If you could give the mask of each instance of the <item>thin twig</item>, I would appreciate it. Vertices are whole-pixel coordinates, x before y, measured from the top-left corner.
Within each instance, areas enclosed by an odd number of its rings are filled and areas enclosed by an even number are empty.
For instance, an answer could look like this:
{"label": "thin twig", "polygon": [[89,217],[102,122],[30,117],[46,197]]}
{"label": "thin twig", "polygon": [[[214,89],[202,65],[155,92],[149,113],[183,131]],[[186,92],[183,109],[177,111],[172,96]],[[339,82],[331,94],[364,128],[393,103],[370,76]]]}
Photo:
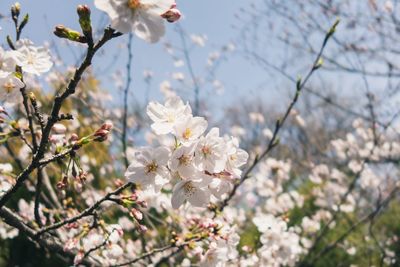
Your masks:
{"label": "thin twig", "polygon": [[133,56],[132,51],[133,35],[134,34],[130,33],[128,39],[128,62],[126,68],[126,72],[127,77],[126,86],[124,90],[124,99],[123,120],[123,126],[121,139],[122,143],[123,154],[125,166],[127,168],[129,164],[127,156],[127,131],[128,109],[128,101],[129,91],[132,79],[131,74],[132,60]]}
{"label": "thin twig", "polygon": [[224,208],[228,205],[229,201],[234,197],[238,189],[241,185],[245,181],[250,178],[250,174],[260,161],[266,157],[273,148],[279,144],[279,139],[278,135],[287,118],[288,118],[293,108],[297,102],[301,92],[312,75],[321,65],[321,58],[328,41],[333,34],[337,25],[340,21],[336,21],[335,23],[326,35],[324,39],[321,47],[316,57],[310,70],[306,76],[304,80],[299,79],[296,84],[296,92],[294,96],[285,113],[282,118],[276,121],[275,129],[273,135],[268,144],[266,149],[258,156],[254,160],[247,170],[243,173],[241,178],[238,183],[234,185],[233,189],[225,200],[217,208],[217,212],[222,212]]}
{"label": "thin twig", "polygon": [[131,183],[126,183],[115,190],[107,194],[102,198],[94,203],[94,204],[83,211],[79,214],[73,217],[68,218],[59,222],[53,224],[40,229],[41,230],[37,231],[37,236],[39,236],[45,233],[59,228],[65,225],[79,220],[85,217],[90,216],[93,214],[93,213],[103,202],[111,200],[112,195],[117,195],[119,194],[125,189],[132,185]]}

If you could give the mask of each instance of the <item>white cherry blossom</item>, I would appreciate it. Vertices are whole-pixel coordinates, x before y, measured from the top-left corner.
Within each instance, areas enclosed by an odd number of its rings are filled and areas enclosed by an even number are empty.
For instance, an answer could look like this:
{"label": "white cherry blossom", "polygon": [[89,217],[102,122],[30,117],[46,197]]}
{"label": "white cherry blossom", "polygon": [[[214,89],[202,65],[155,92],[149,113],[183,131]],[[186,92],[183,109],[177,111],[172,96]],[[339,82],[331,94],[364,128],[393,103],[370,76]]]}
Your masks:
{"label": "white cherry blossom", "polygon": [[5,72],[0,70],[0,101],[3,101],[9,103],[17,103],[22,99],[21,94],[19,89],[23,88],[25,85],[23,82],[12,73]]}
{"label": "white cherry blossom", "polygon": [[173,132],[175,124],[184,118],[191,116],[191,109],[188,104],[184,104],[182,100],[178,97],[172,97],[167,99],[166,103],[163,105],[157,102],[150,102],[147,107],[147,113],[154,123],[150,126],[157,135],[167,134]]}
{"label": "white cherry blossom", "polygon": [[227,143],[227,151],[226,149],[227,155],[226,170],[232,173],[235,177],[239,178],[242,172],[240,168],[241,167],[245,164],[246,164],[249,156],[247,152],[242,149],[239,148],[239,141],[236,137],[231,137],[231,138]]}
{"label": "white cherry blossom", "polygon": [[212,128],[208,134],[204,137],[200,138],[196,151],[196,155],[195,159],[197,164],[201,170],[207,171],[211,173],[218,173],[224,170],[227,160],[226,145],[222,137],[219,136],[219,128]]}
{"label": "white cherry blossom", "polygon": [[173,190],[171,201],[172,207],[177,210],[186,200],[195,207],[203,207],[207,205],[210,197],[210,193],[207,189],[207,184],[210,182],[206,180],[194,181],[196,180],[182,180],[176,184]]}
{"label": "white cherry blossom", "polygon": [[197,170],[194,164],[194,152],[196,147],[195,143],[187,145],[183,145],[177,148],[172,154],[169,166],[172,171],[178,172],[181,177],[185,178],[189,178],[194,175]]}
{"label": "white cherry blossom", "polygon": [[208,124],[206,120],[202,117],[186,117],[180,121],[175,124],[174,129],[174,134],[179,141],[183,143],[189,143],[198,140],[199,137],[204,133],[206,129]]}
{"label": "white cherry blossom", "polygon": [[164,147],[159,147],[155,149],[151,148],[144,148],[136,152],[133,162],[130,165],[125,173],[125,176],[128,180],[137,184],[144,188],[153,186],[156,191],[159,191],[162,185],[166,182],[168,175],[168,171],[166,166],[169,158],[169,150]]}
{"label": "white cherry blossom", "polygon": [[161,16],[169,10],[175,2],[174,0],[95,0],[94,3],[97,8],[107,13],[111,20],[111,26],[118,31],[124,33],[133,32],[140,38],[148,42],[153,43],[157,42],[165,33],[164,19]]}
{"label": "white cherry blossom", "polygon": [[26,39],[24,40],[20,40],[17,44],[18,49],[14,53],[13,55],[17,65],[21,67],[23,71],[32,74],[40,76],[43,72],[44,73],[49,71],[53,65],[50,54],[47,48],[43,47],[38,47],[34,46],[32,42]]}

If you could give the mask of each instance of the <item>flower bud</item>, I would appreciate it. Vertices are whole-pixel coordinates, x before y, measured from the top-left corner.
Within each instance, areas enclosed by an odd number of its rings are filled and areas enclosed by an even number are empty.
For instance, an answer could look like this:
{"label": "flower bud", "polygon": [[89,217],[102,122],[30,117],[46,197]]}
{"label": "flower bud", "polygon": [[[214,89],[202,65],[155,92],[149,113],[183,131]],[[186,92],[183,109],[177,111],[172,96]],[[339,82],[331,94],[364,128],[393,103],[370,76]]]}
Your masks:
{"label": "flower bud", "polygon": [[136,220],[140,220],[139,221],[143,219],[143,214],[138,210],[134,208],[132,208],[130,212],[130,213]]}
{"label": "flower bud", "polygon": [[79,136],[77,134],[73,133],[72,135],[71,133],[71,136],[69,140],[71,142],[75,142],[79,140]]}
{"label": "flower bud", "polygon": [[104,123],[101,127],[101,129],[103,129],[109,131],[113,128],[113,126],[112,122],[108,122]]}
{"label": "flower bud", "polygon": [[106,141],[108,137],[109,131],[107,130],[101,129],[99,129],[95,132],[94,137],[95,137],[94,141],[101,142]]}
{"label": "flower bud", "polygon": [[31,91],[28,95],[29,99],[33,102],[36,102],[36,97],[34,93],[32,92]]}
{"label": "flower bud", "polygon": [[12,40],[10,36],[8,35],[7,34],[6,40],[9,46],[12,50],[16,50],[16,49]]}
{"label": "flower bud", "polygon": [[181,16],[181,12],[175,7],[172,7],[172,8],[160,16],[165,19],[169,22],[171,23],[175,22],[179,20]]}
{"label": "flower bud", "polygon": [[95,137],[94,141],[101,142],[107,140],[109,133],[110,130],[112,129],[113,125],[111,122],[106,122],[94,133],[94,137]]}
{"label": "flower bud", "polygon": [[139,225],[139,230],[141,233],[145,233],[148,229],[145,225]]}
{"label": "flower bud", "polygon": [[87,34],[91,34],[92,29],[91,24],[91,20],[90,18],[91,12],[90,8],[86,5],[78,5],[77,10],[77,11],[79,18],[79,22],[83,32],[85,35],[86,36]]}
{"label": "flower bud", "polygon": [[13,18],[18,18],[19,14],[20,14],[21,6],[19,2],[17,2],[13,5],[12,5],[11,9],[11,13]]}
{"label": "flower bud", "polygon": [[87,41],[85,36],[83,36],[78,32],[68,28],[62,25],[57,25],[55,28],[54,33],[57,37],[64,38],[73,41],[82,43],[86,43]]}
{"label": "flower bud", "polygon": [[53,125],[52,130],[57,134],[65,134],[65,133],[67,129],[64,125],[60,123],[57,123]]}
{"label": "flower bud", "polygon": [[89,7],[86,5],[78,5],[77,10],[77,12],[80,18],[84,18],[86,19],[90,18],[91,11]]}
{"label": "flower bud", "polygon": [[29,14],[26,14],[23,19],[19,27],[19,31],[20,31],[25,27],[29,20]]}

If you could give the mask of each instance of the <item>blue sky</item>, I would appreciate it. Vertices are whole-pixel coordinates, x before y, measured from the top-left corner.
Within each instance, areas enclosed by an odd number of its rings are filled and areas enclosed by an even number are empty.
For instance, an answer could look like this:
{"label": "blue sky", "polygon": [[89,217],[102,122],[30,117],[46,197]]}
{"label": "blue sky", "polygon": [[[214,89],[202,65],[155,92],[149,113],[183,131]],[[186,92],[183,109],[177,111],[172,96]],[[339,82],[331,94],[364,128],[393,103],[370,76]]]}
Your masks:
{"label": "blue sky", "polygon": [[[197,76],[204,76],[207,58],[209,53],[234,40],[238,35],[237,31],[231,26],[238,23],[234,16],[247,1],[217,0],[205,0],[197,1],[184,0],[176,2],[184,17],[180,22],[183,28],[190,34],[206,35],[208,40],[204,48],[193,48],[192,54],[193,67]],[[60,40],[52,34],[53,27],[58,24],[62,24],[71,28],[79,29],[75,8],[79,4],[88,4],[92,9],[94,25],[98,25],[100,20],[107,22],[108,18],[100,11],[94,8],[93,1],[38,0],[21,0],[22,13],[29,12],[30,21],[24,32],[23,37],[31,39],[38,45],[47,40],[52,40],[57,44],[63,44]],[[171,56],[166,53],[162,42],[154,45],[135,38],[133,51],[134,57],[132,75],[133,79],[132,90],[138,99],[143,99],[147,89],[142,77],[144,70],[151,70],[155,77],[151,87],[150,99],[160,98],[159,89],[160,82],[167,79],[171,80],[172,72],[183,72],[188,79],[189,77],[186,67],[174,68]],[[238,55],[231,55],[228,61],[222,63],[217,73],[218,78],[224,84],[225,90],[223,96],[218,96],[210,85],[202,89],[203,100],[209,98],[211,103],[215,103],[219,106],[225,106],[231,101],[241,96],[257,93],[253,91],[263,80],[263,71],[251,65]],[[102,79],[102,87],[112,92],[115,97],[114,101],[118,101],[119,94],[110,78],[113,72],[120,69],[125,76],[125,68],[127,57],[127,49],[120,46],[127,41],[127,35],[114,40],[106,46],[106,56],[95,59],[93,66]],[[70,47],[63,45],[56,45],[65,62],[72,64],[77,60],[73,56],[80,55],[83,51],[84,46]],[[180,46],[181,42],[173,24],[167,24],[167,33],[164,39],[175,45]],[[0,38],[5,41],[5,35],[13,32],[11,19],[2,19],[0,25],[3,29],[0,33]],[[8,0],[0,0],[0,9],[4,16],[8,14],[9,7],[15,2]],[[184,98],[191,100],[192,92],[186,90],[182,92]]]}

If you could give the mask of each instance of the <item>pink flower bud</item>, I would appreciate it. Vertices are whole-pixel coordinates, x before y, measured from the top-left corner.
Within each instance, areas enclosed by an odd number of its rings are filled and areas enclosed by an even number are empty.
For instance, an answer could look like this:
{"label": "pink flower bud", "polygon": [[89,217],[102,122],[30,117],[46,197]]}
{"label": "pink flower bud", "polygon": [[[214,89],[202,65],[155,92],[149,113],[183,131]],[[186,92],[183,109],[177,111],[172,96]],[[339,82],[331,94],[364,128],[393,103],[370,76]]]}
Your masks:
{"label": "pink flower bud", "polygon": [[106,140],[107,140],[109,132],[108,130],[102,129],[101,128],[99,129],[94,133],[95,141],[102,142]]}
{"label": "pink flower bud", "polygon": [[108,122],[104,123],[101,127],[101,129],[109,131],[113,128],[113,124],[111,122]]}
{"label": "pink flower bud", "polygon": [[139,225],[139,231],[143,233],[144,233],[149,229],[147,227],[143,225]]}
{"label": "pink flower bud", "polygon": [[52,130],[57,134],[63,134],[65,133],[67,129],[64,125],[60,123],[57,123],[53,125]]}
{"label": "pink flower bud", "polygon": [[179,20],[181,16],[181,12],[176,8],[174,7],[172,8],[160,16],[165,19],[169,22],[171,23],[175,22]]}
{"label": "pink flower bud", "polygon": [[79,136],[77,134],[73,133],[70,138],[69,141],[71,142],[75,142],[79,140]]}
{"label": "pink flower bud", "polygon": [[83,16],[85,17],[90,15],[91,13],[91,12],[90,8],[86,5],[78,5],[77,10],[77,12],[79,16]]}
{"label": "pink flower bud", "polygon": [[132,208],[130,212],[133,217],[138,220],[142,220],[143,218],[143,214],[138,210],[134,208]]}

